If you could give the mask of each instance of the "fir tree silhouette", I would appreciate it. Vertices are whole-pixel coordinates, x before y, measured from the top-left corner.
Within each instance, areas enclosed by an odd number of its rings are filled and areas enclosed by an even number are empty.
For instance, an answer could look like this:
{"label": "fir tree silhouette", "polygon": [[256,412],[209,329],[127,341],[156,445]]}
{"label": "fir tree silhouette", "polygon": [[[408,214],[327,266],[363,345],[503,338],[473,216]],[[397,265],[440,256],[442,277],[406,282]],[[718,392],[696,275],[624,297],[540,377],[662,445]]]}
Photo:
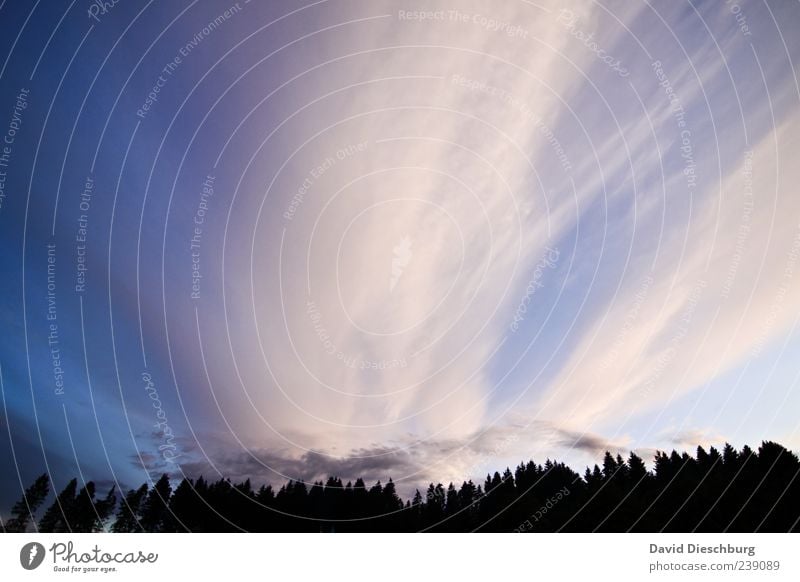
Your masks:
{"label": "fir tree silhouette", "polygon": [[38,529],[43,532],[67,532],[72,531],[69,523],[69,519],[73,514],[73,508],[76,501],[77,479],[73,478],[58,495],[52,505],[47,509],[38,525]]}
{"label": "fir tree silhouette", "polygon": [[112,527],[112,531],[118,533],[131,533],[143,531],[140,521],[142,504],[148,492],[148,484],[144,484],[136,490],[129,490],[120,505],[116,518]]}
{"label": "fir tree silhouette", "polygon": [[5,525],[5,531],[12,533],[22,533],[27,531],[29,525],[39,508],[43,503],[49,493],[49,478],[46,473],[38,477],[31,486],[26,489],[21,499],[12,507],[11,512],[12,518],[7,521]]}
{"label": "fir tree silhouette", "polygon": [[[739,450],[726,443],[722,449],[697,447],[695,454],[658,451],[650,471],[642,458],[632,451],[627,458],[607,452],[599,465],[586,469],[582,476],[564,464],[548,459],[541,465],[531,460],[487,475],[482,486],[467,480],[456,486],[430,483],[423,494],[418,489],[409,501],[402,501],[392,478],[368,486],[363,477],[345,484],[336,475],[308,484],[292,479],[275,490],[268,484],[255,488],[249,479],[236,483],[224,478],[209,482],[201,476],[173,482],[166,473],[150,489],[146,484],[126,492],[110,528],[113,532],[220,532],[251,531],[274,532],[382,532],[386,531],[483,532],[629,532],[762,532],[798,531],[800,516],[800,462],[795,454],[778,443],[764,440],[755,452],[748,445]],[[95,484],[89,481],[79,491],[74,478],[61,490],[39,520],[34,519],[49,493],[49,479],[43,474],[32,483],[13,507],[4,531],[17,532],[33,528],[46,532],[86,532],[106,530],[117,500],[114,486],[101,498],[97,498]]]}

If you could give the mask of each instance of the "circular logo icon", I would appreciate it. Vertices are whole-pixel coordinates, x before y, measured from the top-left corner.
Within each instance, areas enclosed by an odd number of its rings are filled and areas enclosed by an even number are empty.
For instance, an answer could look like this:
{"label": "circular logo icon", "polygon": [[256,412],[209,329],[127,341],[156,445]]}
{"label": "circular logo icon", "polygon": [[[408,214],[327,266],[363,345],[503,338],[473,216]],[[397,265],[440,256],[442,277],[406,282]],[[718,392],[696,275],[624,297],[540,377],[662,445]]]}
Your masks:
{"label": "circular logo icon", "polygon": [[30,542],[23,546],[20,552],[20,562],[23,568],[27,570],[33,570],[41,565],[45,557],[45,549],[43,545],[37,542]]}

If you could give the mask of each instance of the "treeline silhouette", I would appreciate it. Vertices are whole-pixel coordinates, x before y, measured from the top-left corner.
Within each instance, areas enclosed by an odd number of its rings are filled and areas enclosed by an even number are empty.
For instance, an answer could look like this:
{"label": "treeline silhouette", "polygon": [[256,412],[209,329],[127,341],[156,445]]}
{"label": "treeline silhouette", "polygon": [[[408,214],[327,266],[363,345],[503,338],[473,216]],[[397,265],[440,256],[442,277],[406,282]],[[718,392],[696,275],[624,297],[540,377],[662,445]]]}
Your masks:
{"label": "treeline silhouette", "polygon": [[37,521],[36,516],[50,492],[48,475],[38,477],[11,510],[11,518],[3,524],[6,532],[40,531],[45,532],[236,532],[354,532],[437,531],[550,532],[693,531],[710,532],[797,531],[800,514],[800,462],[795,454],[775,442],[763,442],[756,452],[745,446],[738,451],[727,443],[722,450],[697,448],[696,455],[657,452],[652,472],[634,452],[626,459],[606,452],[602,463],[580,475],[564,464],[547,460],[543,465],[532,462],[488,476],[482,485],[465,480],[460,487],[431,483],[424,494],[417,490],[412,499],[402,502],[392,481],[369,486],[361,479],[344,484],[337,476],[309,484],[291,480],[276,491],[269,485],[254,489],[249,479],[241,483],[183,478],[175,488],[165,473],[150,488],[146,483],[118,499],[114,487],[103,497],[97,497],[94,483],[88,482],[79,491],[76,479],[71,480]]}

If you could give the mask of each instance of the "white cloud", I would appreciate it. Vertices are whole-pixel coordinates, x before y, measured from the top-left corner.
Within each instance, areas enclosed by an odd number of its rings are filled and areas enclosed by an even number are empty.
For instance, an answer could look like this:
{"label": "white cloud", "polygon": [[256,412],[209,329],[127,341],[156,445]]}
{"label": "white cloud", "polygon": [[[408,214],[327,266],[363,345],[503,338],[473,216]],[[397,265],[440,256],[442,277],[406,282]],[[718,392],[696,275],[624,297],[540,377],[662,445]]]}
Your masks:
{"label": "white cloud", "polygon": [[[631,276],[604,322],[599,319],[589,328],[568,364],[541,403],[547,402],[545,416],[570,426],[612,426],[625,420],[629,414],[647,413],[653,416],[680,395],[761,354],[762,348],[786,332],[791,320],[785,316],[800,310],[800,294],[797,284],[800,200],[790,194],[800,175],[788,156],[798,148],[800,117],[794,115],[752,149],[752,163],[744,160],[726,179],[718,198],[713,191],[698,197],[693,219],[686,227],[690,245],[683,250],[683,236],[675,236],[661,251],[659,266],[652,274],[653,284],[646,284],[647,271]],[[746,184],[745,165],[752,164],[752,189]]]}
{"label": "white cloud", "polygon": [[[328,58],[356,54],[304,78],[296,96],[298,109],[331,91],[337,92],[304,110],[268,153],[281,158],[262,172],[251,166],[237,213],[227,270],[234,350],[248,398],[236,387],[217,394],[238,436],[253,449],[288,447],[281,458],[302,459],[304,448],[339,455],[395,447],[412,451],[418,463],[444,463],[444,473],[470,469],[481,445],[512,429],[524,437],[499,454],[528,456],[555,446],[570,448],[563,435],[574,435],[576,449],[632,444],[627,434],[591,434],[633,415],[651,413],[730,367],[782,331],[782,317],[767,326],[787,248],[796,232],[797,204],[785,190],[798,178],[784,157],[776,176],[774,154],[794,151],[793,118],[753,148],[754,206],[751,229],[735,262],[737,232],[743,218],[742,174],[736,166],[718,193],[716,144],[700,89],[720,78],[724,66],[705,60],[698,79],[680,55],[665,70],[692,122],[694,153],[704,165],[690,206],[674,112],[634,37],[593,3],[567,6],[606,51],[619,53],[634,74],[620,78],[556,21],[561,5],[553,4],[549,13],[523,3],[491,4],[497,22],[518,23],[529,31],[528,40],[488,31],[471,21],[398,22],[396,2],[371,7],[392,17],[311,40],[308,45]],[[488,367],[506,347],[508,326],[546,244],[575,233],[581,242],[598,240],[608,226],[606,258],[595,289],[597,305],[577,318],[558,377],[536,387],[537,405],[500,418],[491,403],[497,389]],[[596,264],[584,255],[569,257],[562,248],[563,262],[576,261],[567,278],[567,302],[581,299]],[[730,156],[743,157],[735,143],[721,140],[720,166],[731,167]],[[635,7],[616,14],[630,27],[648,8]],[[668,46],[670,35],[648,30],[648,46]],[[251,228],[266,184],[270,186],[254,240]],[[600,200],[609,204],[608,224],[589,213]],[[460,4],[460,15],[488,11],[486,2]],[[544,350],[555,350],[563,327],[543,338]],[[787,313],[799,306],[787,292],[779,307]],[[736,262],[736,273],[724,299],[721,288]],[[505,384],[502,389],[519,393],[529,386]],[[618,293],[612,296],[625,265],[627,269]],[[630,90],[629,81],[639,91],[641,105]],[[308,181],[300,201],[295,194]],[[657,252],[656,271],[648,270]]]}
{"label": "white cloud", "polygon": [[[542,193],[531,185],[533,168],[548,185],[565,182],[563,169],[542,164],[553,148],[521,106],[547,124],[554,124],[561,104],[552,92],[565,96],[578,81],[556,51],[572,51],[575,62],[591,62],[593,55],[571,43],[549,14],[526,5],[490,6],[498,22],[524,23],[538,43],[482,30],[474,15],[487,12],[487,3],[459,5],[460,14],[471,14],[467,22],[397,22],[395,3],[385,3],[395,16],[377,24],[371,36],[352,39],[354,50],[406,44],[410,47],[355,58],[347,75],[336,77],[335,86],[379,78],[426,75],[442,79],[388,80],[352,88],[342,106],[306,122],[310,135],[325,129],[289,163],[273,194],[286,204],[311,169],[330,156],[334,161],[314,182],[290,220],[258,232],[257,247],[277,246],[285,226],[280,290],[275,255],[257,261],[256,296],[264,352],[281,388],[254,391],[258,408],[282,431],[302,431],[304,447],[355,447],[361,443],[394,441],[409,433],[438,439],[464,437],[481,428],[492,386],[485,370],[509,325],[509,306],[513,310],[527,281],[525,270],[542,254],[548,232]],[[570,200],[552,199],[550,235],[557,238],[575,219]],[[390,285],[396,246],[407,238],[412,250],[394,287]],[[247,376],[255,382],[266,374],[256,349],[243,356]],[[340,160],[334,153],[343,146],[366,141],[366,150]],[[453,81],[454,74],[483,85],[472,89]],[[250,424],[251,443],[263,434],[257,421]],[[389,366],[387,370],[359,370],[362,363]],[[436,45],[442,48],[416,48],[412,45]]]}

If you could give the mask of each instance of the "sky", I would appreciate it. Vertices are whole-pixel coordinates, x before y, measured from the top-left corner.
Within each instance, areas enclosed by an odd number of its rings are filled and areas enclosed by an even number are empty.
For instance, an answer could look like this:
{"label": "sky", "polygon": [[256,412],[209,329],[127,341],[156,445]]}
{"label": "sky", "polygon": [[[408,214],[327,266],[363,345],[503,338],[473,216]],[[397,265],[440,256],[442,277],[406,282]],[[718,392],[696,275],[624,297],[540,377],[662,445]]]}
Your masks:
{"label": "sky", "polygon": [[800,6],[793,2],[356,2],[119,2],[101,9],[97,3],[6,0],[0,4],[0,273],[1,513],[39,473],[49,472],[57,488],[72,477],[127,488],[169,475],[281,483],[288,479],[393,479],[404,496],[429,483],[476,479],[528,459],[558,458],[578,469],[599,462],[604,451],[641,453],[777,441],[797,451],[800,285],[799,108]]}

